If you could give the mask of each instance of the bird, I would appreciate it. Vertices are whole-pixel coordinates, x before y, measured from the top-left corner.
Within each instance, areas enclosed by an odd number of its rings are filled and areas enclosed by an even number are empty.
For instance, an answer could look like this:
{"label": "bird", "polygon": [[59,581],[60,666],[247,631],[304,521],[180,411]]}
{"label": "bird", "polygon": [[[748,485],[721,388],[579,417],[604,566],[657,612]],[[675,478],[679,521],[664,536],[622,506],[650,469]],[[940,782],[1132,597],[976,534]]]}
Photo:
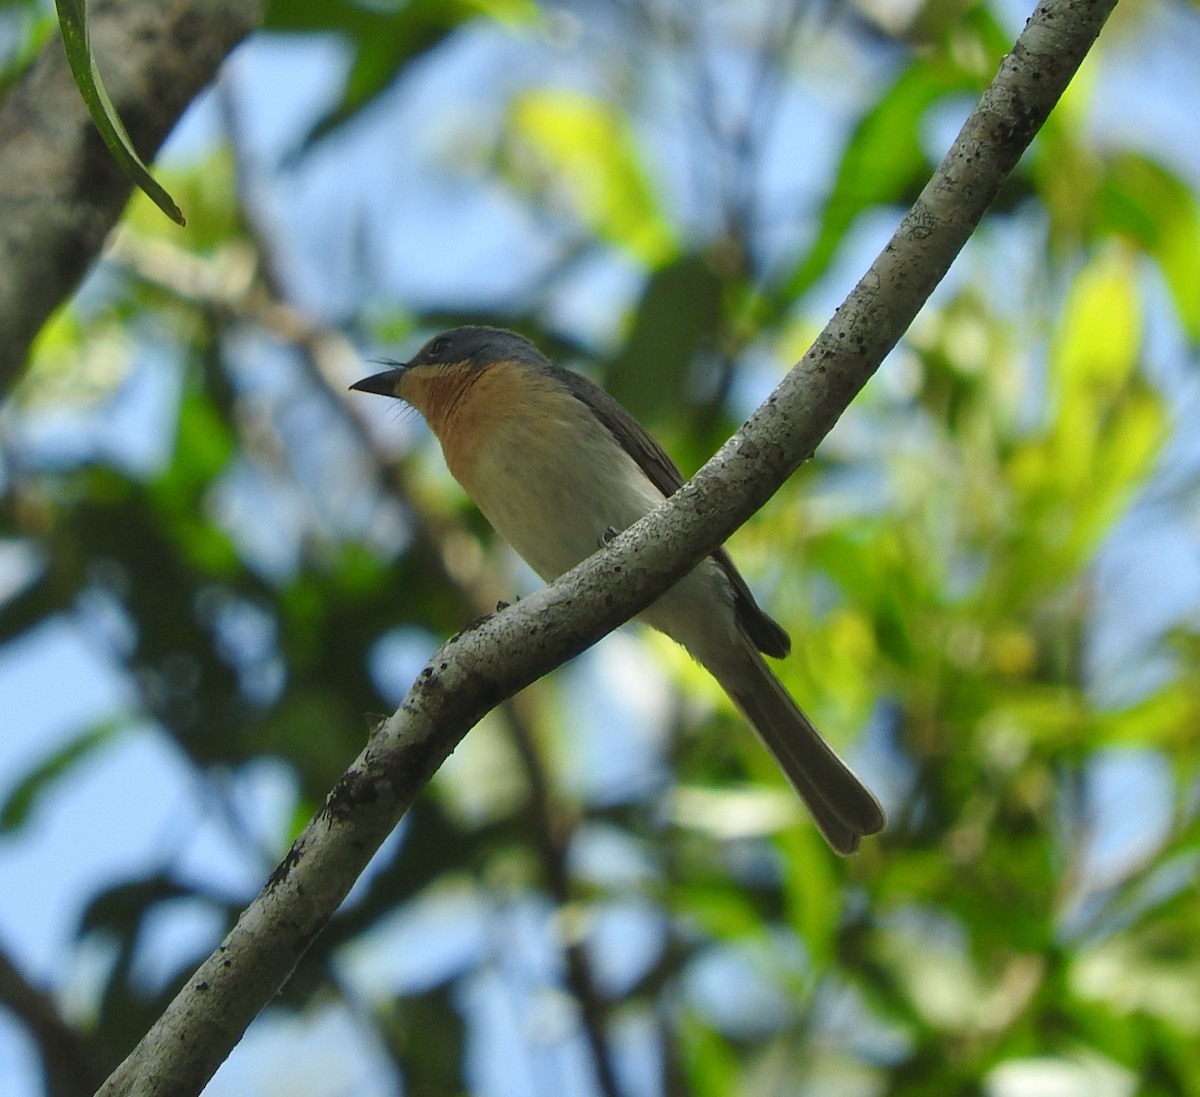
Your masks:
{"label": "bird", "polygon": [[[399,399],[419,411],[438,440],[448,469],[495,530],[544,581],[552,582],[681,488],[685,478],[658,442],[605,390],[581,374],[552,364],[530,340],[510,330],[484,326],[461,326],[431,337],[408,362],[386,362],[389,368],[352,384],[350,389]],[[761,608],[723,546],[706,558],[638,616],[683,646],[717,681],[769,749],[832,849],[845,856],[858,850],[861,838],[883,830],[887,817],[873,794],[825,741],[764,660],[764,655],[781,660],[791,651],[789,634]]]}

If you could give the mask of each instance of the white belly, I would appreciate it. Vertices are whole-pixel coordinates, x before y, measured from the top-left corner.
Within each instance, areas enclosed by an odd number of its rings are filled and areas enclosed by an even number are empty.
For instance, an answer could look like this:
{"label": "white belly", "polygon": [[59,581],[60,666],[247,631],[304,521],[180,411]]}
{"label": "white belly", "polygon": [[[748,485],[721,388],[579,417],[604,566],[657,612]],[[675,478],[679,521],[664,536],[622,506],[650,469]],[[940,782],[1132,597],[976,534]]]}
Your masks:
{"label": "white belly", "polygon": [[[582,407],[579,416],[534,433],[521,426],[507,426],[477,458],[468,490],[491,525],[544,580],[551,581],[599,549],[608,530],[622,531],[663,501],[664,497],[630,456],[618,447],[609,431]],[[705,663],[703,651],[715,642],[718,646],[728,643],[735,628],[732,590],[720,566],[709,558],[641,615],[640,619],[673,637]]]}
{"label": "white belly", "polygon": [[608,529],[624,530],[664,499],[633,459],[619,449],[609,432],[588,413],[567,424],[554,424],[552,429],[537,433],[517,427],[504,430],[477,460],[473,498],[491,524],[544,580],[550,581],[598,550]]}

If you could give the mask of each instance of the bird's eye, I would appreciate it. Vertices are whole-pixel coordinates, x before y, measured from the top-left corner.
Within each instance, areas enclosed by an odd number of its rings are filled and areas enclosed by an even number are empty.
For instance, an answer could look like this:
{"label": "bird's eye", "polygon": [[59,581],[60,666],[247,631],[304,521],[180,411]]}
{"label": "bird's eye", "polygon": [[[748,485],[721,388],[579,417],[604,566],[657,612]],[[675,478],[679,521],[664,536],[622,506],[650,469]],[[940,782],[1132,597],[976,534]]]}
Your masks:
{"label": "bird's eye", "polygon": [[429,358],[439,358],[445,355],[450,349],[451,345],[451,340],[447,337],[443,336],[435,339],[430,345],[428,351]]}

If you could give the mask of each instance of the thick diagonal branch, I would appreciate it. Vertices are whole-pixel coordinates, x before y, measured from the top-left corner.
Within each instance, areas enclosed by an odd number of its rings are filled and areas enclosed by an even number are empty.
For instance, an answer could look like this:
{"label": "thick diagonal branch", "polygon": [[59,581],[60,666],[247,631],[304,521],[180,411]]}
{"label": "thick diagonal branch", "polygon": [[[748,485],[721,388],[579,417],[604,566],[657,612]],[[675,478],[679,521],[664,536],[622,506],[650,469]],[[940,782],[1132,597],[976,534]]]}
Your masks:
{"label": "thick diagonal branch", "polygon": [[341,902],[366,863],[443,760],[484,713],[642,609],[747,520],[812,452],[908,326],[971,233],[1099,34],[1115,0],[1043,0],[945,159],[896,233],[803,359],[753,417],[681,491],[563,578],[449,641],[427,666],[397,712],[381,727],[221,946],[203,965],[101,1091],[104,1096],[177,1097],[198,1094],[258,1011],[269,1001]]}

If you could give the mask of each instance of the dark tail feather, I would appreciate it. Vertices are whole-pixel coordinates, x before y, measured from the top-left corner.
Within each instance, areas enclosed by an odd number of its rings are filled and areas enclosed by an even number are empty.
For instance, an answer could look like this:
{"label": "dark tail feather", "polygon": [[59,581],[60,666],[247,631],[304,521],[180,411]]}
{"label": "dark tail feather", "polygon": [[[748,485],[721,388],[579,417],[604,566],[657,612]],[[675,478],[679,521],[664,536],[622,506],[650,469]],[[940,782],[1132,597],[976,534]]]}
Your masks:
{"label": "dark tail feather", "polygon": [[719,681],[771,751],[832,848],[841,854],[851,854],[858,848],[861,837],[883,830],[887,817],[875,797],[824,740],[759,655],[747,647],[739,653],[736,672],[717,675]]}

